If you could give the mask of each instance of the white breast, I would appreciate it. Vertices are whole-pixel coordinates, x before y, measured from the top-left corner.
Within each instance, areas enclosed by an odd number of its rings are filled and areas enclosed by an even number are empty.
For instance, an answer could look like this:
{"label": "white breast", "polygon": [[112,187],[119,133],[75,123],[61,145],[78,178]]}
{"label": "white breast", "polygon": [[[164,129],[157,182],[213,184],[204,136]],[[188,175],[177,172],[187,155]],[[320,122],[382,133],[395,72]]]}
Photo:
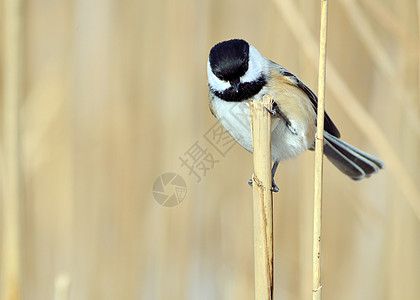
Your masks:
{"label": "white breast", "polygon": [[[214,98],[209,101],[213,112],[223,126],[229,133],[235,141],[239,143],[242,147],[251,152],[253,151],[249,109],[249,102],[232,102],[224,101],[215,96]],[[308,149],[308,145],[305,136],[307,128],[301,128],[298,124],[291,120],[292,125],[297,134],[292,133],[285,123],[283,119],[275,117],[272,120],[272,159],[278,161],[291,158]],[[256,96],[257,99],[264,94],[264,89]]]}
{"label": "white breast", "polygon": [[219,121],[226,130],[232,137],[232,138],[248,151],[252,152],[252,140],[251,131],[249,110],[249,106],[247,102],[232,102],[224,101],[218,98],[219,97],[215,97],[212,99],[210,104],[213,112]]}

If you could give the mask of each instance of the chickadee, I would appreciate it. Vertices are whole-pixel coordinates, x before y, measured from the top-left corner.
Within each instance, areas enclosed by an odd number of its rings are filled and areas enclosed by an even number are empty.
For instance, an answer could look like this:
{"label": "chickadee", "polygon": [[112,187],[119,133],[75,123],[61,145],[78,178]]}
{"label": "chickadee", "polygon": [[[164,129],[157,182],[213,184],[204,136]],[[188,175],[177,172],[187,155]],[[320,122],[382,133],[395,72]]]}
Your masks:
{"label": "chickadee", "polygon": [[[261,55],[255,47],[240,39],[233,39],[218,43],[211,49],[207,65],[210,110],[236,142],[249,151],[253,152],[249,108],[249,104],[252,99],[259,99],[266,95],[270,95],[274,100],[273,109],[268,111],[272,114],[271,141],[271,150],[273,163],[272,174],[272,191],[278,191],[274,178],[279,161],[294,157],[306,150],[314,150],[316,129],[317,96],[294,75],[281,66]],[[354,180],[360,180],[384,168],[383,162],[376,158],[339,139],[340,133],[326,112],[324,122],[324,153],[331,162],[342,172]]]}

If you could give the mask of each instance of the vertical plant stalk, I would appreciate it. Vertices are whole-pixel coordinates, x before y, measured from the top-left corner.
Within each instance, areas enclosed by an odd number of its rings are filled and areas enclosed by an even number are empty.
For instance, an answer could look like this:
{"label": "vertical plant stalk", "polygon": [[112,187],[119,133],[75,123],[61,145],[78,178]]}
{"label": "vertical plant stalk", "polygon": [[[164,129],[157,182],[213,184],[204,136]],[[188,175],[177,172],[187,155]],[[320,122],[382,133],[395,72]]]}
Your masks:
{"label": "vertical plant stalk", "polygon": [[56,276],[54,284],[54,300],[69,300],[70,298],[70,288],[71,282],[70,278],[68,274],[60,274]]}
{"label": "vertical plant stalk", "polygon": [[313,294],[313,300],[318,300],[322,299],[321,270],[321,231],[322,209],[323,167],[324,125],[325,92],[326,70],[326,57],[327,35],[327,26],[328,4],[328,0],[321,0],[321,17],[320,40],[319,74],[318,87],[317,127],[315,151],[315,164],[314,209],[313,247],[313,286],[312,290]]}
{"label": "vertical plant stalk", "polygon": [[264,96],[262,101],[258,99],[250,102],[250,110],[252,133],[254,172],[252,180],[253,182],[253,202],[254,224],[254,245],[255,275],[255,299],[261,300],[272,299],[273,295],[273,205],[271,187],[272,187],[271,166],[271,117],[265,108],[272,109],[272,102],[270,96]]}
{"label": "vertical plant stalk", "polygon": [[1,234],[2,240],[0,296],[0,300],[15,300],[20,299],[22,294],[21,271],[21,210],[20,203],[21,199],[20,184],[19,118],[19,107],[21,95],[22,81],[22,14],[22,9],[21,0],[4,0],[3,20],[4,40],[2,44],[4,48],[3,73],[4,82],[3,87],[3,126],[2,185],[2,219]]}

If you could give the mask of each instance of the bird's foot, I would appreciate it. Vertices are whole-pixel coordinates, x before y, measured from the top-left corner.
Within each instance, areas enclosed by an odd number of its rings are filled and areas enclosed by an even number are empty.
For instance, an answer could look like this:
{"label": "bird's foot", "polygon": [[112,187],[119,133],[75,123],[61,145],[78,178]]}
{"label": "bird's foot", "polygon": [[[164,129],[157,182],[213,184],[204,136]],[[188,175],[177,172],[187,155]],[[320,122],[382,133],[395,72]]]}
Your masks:
{"label": "bird's foot", "polygon": [[276,192],[280,191],[279,190],[278,186],[275,184],[274,179],[272,182],[272,186],[271,191]]}
{"label": "bird's foot", "polygon": [[[278,192],[279,190],[278,186],[275,183],[273,179],[272,182],[272,186],[270,190],[274,192]],[[252,188],[253,184],[253,181],[254,180],[250,179],[249,178],[248,183]]]}
{"label": "bird's foot", "polygon": [[291,132],[295,135],[297,135],[297,131],[296,130],[292,125],[289,119],[280,109],[277,103],[277,102],[274,101],[273,104],[273,109],[271,109],[271,110],[266,107],[265,108],[271,115],[272,116],[274,117],[278,115],[285,120],[286,125]]}

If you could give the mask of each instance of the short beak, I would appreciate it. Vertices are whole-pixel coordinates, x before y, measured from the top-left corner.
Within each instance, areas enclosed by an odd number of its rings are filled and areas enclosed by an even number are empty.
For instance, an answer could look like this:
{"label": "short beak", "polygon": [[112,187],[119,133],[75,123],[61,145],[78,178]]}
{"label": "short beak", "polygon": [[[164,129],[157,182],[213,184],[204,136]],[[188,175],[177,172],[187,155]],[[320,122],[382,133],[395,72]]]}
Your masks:
{"label": "short beak", "polygon": [[230,83],[237,93],[239,91],[239,87],[240,81],[238,80],[234,80],[236,81],[231,81]]}

